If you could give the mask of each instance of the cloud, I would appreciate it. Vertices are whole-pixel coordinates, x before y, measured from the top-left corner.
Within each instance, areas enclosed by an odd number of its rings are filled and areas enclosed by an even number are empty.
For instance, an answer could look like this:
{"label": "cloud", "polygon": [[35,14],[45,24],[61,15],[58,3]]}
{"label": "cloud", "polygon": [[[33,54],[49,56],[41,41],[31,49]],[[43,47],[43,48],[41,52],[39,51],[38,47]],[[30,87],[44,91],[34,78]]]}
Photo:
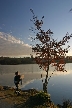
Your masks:
{"label": "cloud", "polygon": [[0,32],[0,56],[11,56],[15,57],[18,56],[16,57],[21,56],[19,57],[24,56],[30,56],[31,52],[32,54],[31,46],[27,44],[26,44],[22,41],[19,39],[18,39],[11,35],[3,32]]}

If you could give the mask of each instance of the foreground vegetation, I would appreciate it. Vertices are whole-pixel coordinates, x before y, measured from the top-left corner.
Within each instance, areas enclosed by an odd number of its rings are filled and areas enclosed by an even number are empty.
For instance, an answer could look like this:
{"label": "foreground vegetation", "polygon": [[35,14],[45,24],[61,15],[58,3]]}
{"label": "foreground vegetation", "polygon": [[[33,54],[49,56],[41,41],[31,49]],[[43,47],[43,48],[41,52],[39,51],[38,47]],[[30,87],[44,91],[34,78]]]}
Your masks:
{"label": "foreground vegetation", "polygon": [[62,105],[56,105],[51,101],[50,96],[50,95],[41,91],[38,91],[34,89],[32,89],[21,91],[20,89],[20,95],[15,94],[15,89],[7,86],[0,86],[0,100],[3,99],[8,103],[11,104],[13,104],[14,108],[72,108],[72,102],[68,101],[70,100],[65,100]]}

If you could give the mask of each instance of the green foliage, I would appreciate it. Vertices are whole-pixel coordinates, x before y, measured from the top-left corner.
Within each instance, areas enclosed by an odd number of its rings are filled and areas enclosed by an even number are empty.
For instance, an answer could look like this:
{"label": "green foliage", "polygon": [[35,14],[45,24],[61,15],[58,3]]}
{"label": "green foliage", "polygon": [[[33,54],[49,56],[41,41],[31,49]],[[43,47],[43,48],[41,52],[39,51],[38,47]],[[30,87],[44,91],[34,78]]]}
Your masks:
{"label": "green foliage", "polygon": [[44,93],[45,92],[41,92],[35,95],[30,97],[32,101],[33,100],[34,101],[35,100],[37,104],[43,104],[43,103],[48,101],[48,94]]}
{"label": "green foliage", "polygon": [[14,58],[4,57],[0,57],[0,64],[3,65],[11,65],[24,64],[31,64],[35,63],[34,59],[32,57],[30,58],[31,57],[18,58]]}
{"label": "green foliage", "polygon": [[[34,107],[34,108],[38,108],[39,107],[40,108],[41,107],[41,108],[45,108],[44,106],[48,106],[49,104],[52,101],[50,100],[50,95],[46,93],[40,91],[39,93],[37,93],[34,95],[33,96],[30,96],[30,98],[28,99],[28,101],[26,102],[26,105],[29,105],[29,108],[33,108]],[[47,105],[46,105],[47,102]],[[34,106],[35,106],[35,107]],[[40,107],[39,106],[40,106]]]}
{"label": "green foliage", "polygon": [[[4,57],[0,57],[0,64],[3,65],[11,65],[24,64],[35,64],[36,63],[34,58],[33,57],[29,58],[31,57],[18,58],[14,58]],[[66,63],[72,63],[72,56],[65,58]]]}
{"label": "green foliage", "polygon": [[65,108],[72,108],[72,102],[68,99],[69,100],[64,100],[63,103],[62,107]]}

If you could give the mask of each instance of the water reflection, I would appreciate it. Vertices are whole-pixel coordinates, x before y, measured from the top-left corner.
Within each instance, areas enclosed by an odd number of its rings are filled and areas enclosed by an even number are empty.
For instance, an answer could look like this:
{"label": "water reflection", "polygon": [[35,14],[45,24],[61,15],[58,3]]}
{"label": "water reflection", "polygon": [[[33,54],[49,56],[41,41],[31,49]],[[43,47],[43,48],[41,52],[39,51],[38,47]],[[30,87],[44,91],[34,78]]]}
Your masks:
{"label": "water reflection", "polygon": [[[33,65],[13,65],[7,66],[9,65],[5,66],[7,65],[4,66],[0,65],[0,85],[6,85],[15,87],[14,86],[14,81],[13,83],[14,76],[14,72],[18,70],[21,73],[19,74],[24,74],[25,78],[23,80],[23,85],[19,87],[21,87],[23,89],[35,88],[39,90],[42,90],[43,89],[41,77],[40,77],[42,72],[43,76],[43,81],[46,73],[38,68],[38,65],[33,64],[35,65]],[[72,64],[66,64],[66,68],[67,72],[54,72],[54,73],[51,78],[48,84],[48,91],[51,95],[51,100],[52,98],[53,102],[57,103],[61,103],[64,98],[68,99],[72,99],[71,95],[72,93],[71,94],[72,88],[72,71],[71,73],[72,68]],[[52,74],[54,68],[50,68],[49,75],[51,75],[51,72]]]}
{"label": "water reflection", "polygon": [[[64,99],[72,99],[72,95],[71,97],[72,91],[72,79],[71,74],[69,74],[66,76],[61,75],[56,77],[57,76],[52,77],[49,82],[48,87],[48,91],[51,95],[51,97],[52,101],[56,103],[57,105],[57,103],[61,103],[63,100]],[[22,89],[36,88],[36,89],[41,90],[43,89],[42,81],[40,80],[36,80],[34,81],[29,84],[25,85]]]}

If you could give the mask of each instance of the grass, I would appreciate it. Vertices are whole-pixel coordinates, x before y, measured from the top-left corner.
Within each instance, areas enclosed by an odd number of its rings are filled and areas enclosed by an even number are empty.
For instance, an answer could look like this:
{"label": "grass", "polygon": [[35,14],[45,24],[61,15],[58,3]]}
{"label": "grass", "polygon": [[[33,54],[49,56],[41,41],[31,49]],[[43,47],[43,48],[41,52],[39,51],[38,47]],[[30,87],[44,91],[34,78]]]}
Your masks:
{"label": "grass", "polygon": [[50,95],[41,91],[38,91],[34,89],[25,90],[20,92],[20,95],[18,95],[15,93],[15,89],[14,88],[8,89],[1,89],[1,86],[0,89],[0,99],[4,99],[6,101],[10,104],[10,103],[15,105],[13,106],[16,108],[72,108],[72,102],[69,100],[64,100],[62,105],[58,105],[60,104],[57,105],[53,105],[55,104],[50,100]]}
{"label": "grass", "polygon": [[0,90],[0,97],[4,99],[9,103],[14,103],[12,104],[16,105],[16,108],[41,108],[39,107],[44,108],[46,108],[44,107],[49,106],[50,101],[51,102],[49,97],[51,97],[49,95],[43,92],[35,90],[36,89],[32,89],[21,91],[19,96],[18,97],[16,93],[15,95],[15,89],[11,88],[13,89],[9,89],[5,90],[7,89],[3,90],[4,89]]}

